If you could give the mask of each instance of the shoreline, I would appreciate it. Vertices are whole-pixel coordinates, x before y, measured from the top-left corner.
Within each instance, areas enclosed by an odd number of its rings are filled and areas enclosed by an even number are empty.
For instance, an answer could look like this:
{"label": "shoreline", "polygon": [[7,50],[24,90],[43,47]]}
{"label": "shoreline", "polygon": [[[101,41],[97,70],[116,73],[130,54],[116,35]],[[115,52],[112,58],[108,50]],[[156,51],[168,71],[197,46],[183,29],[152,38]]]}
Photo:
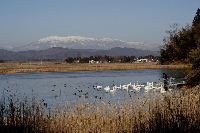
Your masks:
{"label": "shoreline", "polygon": [[44,62],[38,61],[9,61],[11,62],[0,63],[0,73],[17,73],[36,72],[50,72],[69,71],[88,71],[107,70],[121,70],[140,69],[184,69],[191,68],[191,65],[181,64],[161,65],[154,62],[150,63],[103,63],[99,64],[79,63],[71,63],[73,64],[66,63],[63,61],[42,61]]}

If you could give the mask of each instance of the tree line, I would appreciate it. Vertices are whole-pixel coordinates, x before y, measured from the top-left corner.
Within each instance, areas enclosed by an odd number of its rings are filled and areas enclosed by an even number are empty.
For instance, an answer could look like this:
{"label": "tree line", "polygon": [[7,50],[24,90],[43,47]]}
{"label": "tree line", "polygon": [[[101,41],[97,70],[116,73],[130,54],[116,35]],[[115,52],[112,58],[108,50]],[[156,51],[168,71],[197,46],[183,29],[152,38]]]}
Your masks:
{"label": "tree line", "polygon": [[102,56],[98,56],[82,57],[69,57],[66,59],[64,60],[68,63],[90,63],[88,62],[92,60],[94,61],[98,61],[103,63],[107,62],[108,63],[131,63],[137,61],[139,59],[147,59],[153,61],[151,62],[156,62],[159,58],[160,57],[151,55],[145,56],[138,56],[140,57],[132,56],[109,56],[106,55]]}
{"label": "tree line", "polygon": [[189,79],[188,83],[192,85],[200,84],[200,9],[198,8],[195,16],[191,25],[186,25],[185,27],[179,28],[178,24],[176,24],[172,25],[170,30],[168,32],[167,30],[168,36],[163,40],[164,42],[164,46],[165,47],[161,48],[160,53],[161,57],[160,58],[160,62],[161,64],[180,63],[192,64],[192,69],[188,74],[188,79]]}

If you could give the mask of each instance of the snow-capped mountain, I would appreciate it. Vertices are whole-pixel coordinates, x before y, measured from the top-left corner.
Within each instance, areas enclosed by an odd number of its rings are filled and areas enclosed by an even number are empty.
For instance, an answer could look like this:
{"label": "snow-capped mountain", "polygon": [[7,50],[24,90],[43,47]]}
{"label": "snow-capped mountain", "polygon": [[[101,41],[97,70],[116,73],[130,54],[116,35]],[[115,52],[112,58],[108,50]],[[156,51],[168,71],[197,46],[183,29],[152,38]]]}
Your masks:
{"label": "snow-capped mountain", "polygon": [[145,44],[141,42],[128,42],[116,39],[108,38],[99,39],[86,37],[76,36],[48,36],[50,37],[43,38],[24,46],[16,47],[12,50],[17,51],[38,50],[44,50],[49,48],[58,47],[73,49],[101,49],[106,50],[117,47],[126,48],[133,48],[147,50],[157,50],[155,46],[147,44]]}

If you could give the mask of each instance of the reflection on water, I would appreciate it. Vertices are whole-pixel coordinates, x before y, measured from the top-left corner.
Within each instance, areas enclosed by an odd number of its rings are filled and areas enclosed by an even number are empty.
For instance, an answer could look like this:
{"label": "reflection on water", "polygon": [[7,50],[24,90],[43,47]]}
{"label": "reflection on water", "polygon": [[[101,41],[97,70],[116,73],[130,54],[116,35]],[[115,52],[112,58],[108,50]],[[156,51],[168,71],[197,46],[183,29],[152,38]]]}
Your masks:
{"label": "reflection on water", "polygon": [[15,98],[19,99],[27,97],[34,97],[45,100],[48,103],[63,103],[67,101],[84,101],[91,102],[95,100],[105,100],[113,102],[121,102],[126,99],[130,99],[136,95],[135,93],[127,93],[127,91],[118,91],[114,94],[109,93],[105,93],[105,91],[94,90],[93,86],[95,85],[108,86],[124,84],[132,82],[133,83],[138,81],[138,82],[143,84],[147,82],[147,81],[152,82],[158,82],[161,77],[162,77],[162,73],[166,73],[169,77],[173,77],[178,79],[186,77],[184,70],[168,69],[133,69],[135,70],[105,71],[86,71],[64,72],[55,72],[33,73],[26,73],[4,74],[0,74],[0,85],[1,99],[6,96],[11,97],[11,96]]}

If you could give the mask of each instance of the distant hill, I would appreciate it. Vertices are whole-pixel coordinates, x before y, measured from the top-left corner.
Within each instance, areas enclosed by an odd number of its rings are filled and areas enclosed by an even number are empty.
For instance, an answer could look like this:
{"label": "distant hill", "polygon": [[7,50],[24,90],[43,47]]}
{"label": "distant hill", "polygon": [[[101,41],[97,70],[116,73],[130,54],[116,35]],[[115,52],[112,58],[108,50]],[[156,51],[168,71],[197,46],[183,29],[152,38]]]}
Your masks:
{"label": "distant hill", "polygon": [[83,57],[96,56],[100,55],[101,56],[107,55],[110,56],[142,56],[151,55],[158,56],[160,52],[156,51],[143,50],[132,48],[122,48],[118,47],[109,49],[108,50],[94,49],[73,49],[58,47],[54,47],[52,48],[48,48],[50,49],[35,51],[37,50],[19,51],[10,51],[2,49],[0,49],[0,60],[37,60],[44,59],[59,60],[63,60],[69,57],[75,57],[79,56]]}
{"label": "distant hill", "polygon": [[125,48],[134,48],[144,50],[159,50],[159,45],[155,44],[151,44],[140,42],[133,42],[123,41],[118,39],[106,38],[99,39],[95,38],[84,37],[78,36],[51,36],[43,38],[42,38],[31,43],[26,45],[15,47],[14,47],[9,50],[18,51],[37,50],[44,50],[55,47],[59,47],[73,49],[93,49],[104,50],[108,50],[112,48],[118,47]]}

